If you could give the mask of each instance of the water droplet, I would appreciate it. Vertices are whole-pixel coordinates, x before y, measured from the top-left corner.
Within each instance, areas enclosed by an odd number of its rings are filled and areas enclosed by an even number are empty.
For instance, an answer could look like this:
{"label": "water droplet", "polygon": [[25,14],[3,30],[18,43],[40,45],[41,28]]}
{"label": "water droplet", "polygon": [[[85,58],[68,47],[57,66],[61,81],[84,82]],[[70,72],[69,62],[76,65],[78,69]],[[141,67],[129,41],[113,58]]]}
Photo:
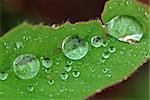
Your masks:
{"label": "water droplet", "polygon": [[63,73],[60,75],[62,80],[67,80],[69,76],[68,75],[67,73]]}
{"label": "water droplet", "polygon": [[16,42],[16,48],[19,49],[23,47],[23,42]]}
{"label": "water droplet", "polygon": [[42,63],[43,67],[48,68],[50,68],[52,66],[53,62],[50,58],[44,58],[43,60],[42,58]]}
{"label": "water droplet", "polygon": [[38,84],[37,80],[36,82],[33,83],[33,86],[37,86]]}
{"label": "water droplet", "polygon": [[110,53],[114,53],[116,50],[116,48],[112,46],[111,45],[108,49],[108,50]]}
{"label": "water droplet", "polygon": [[105,68],[101,71],[104,73],[106,73],[111,70],[109,68]]}
{"label": "water droplet", "polygon": [[62,44],[62,50],[65,56],[73,60],[76,60],[81,59],[87,54],[89,47],[88,46],[88,42],[87,42],[78,35],[72,35],[74,36],[69,36],[65,38]]}
{"label": "water droplet", "polygon": [[8,78],[8,74],[5,72],[0,72],[0,80],[6,80]]}
{"label": "water droplet", "polygon": [[73,63],[73,61],[69,60],[71,61],[67,61],[68,66],[69,65],[72,65]]}
{"label": "water droplet", "polygon": [[45,71],[47,74],[51,72],[51,70],[52,69],[48,68],[46,69],[45,70]]}
{"label": "water droplet", "polygon": [[116,17],[115,17],[107,23],[108,34],[112,36],[121,41],[127,42],[129,43],[133,43],[133,44],[139,41],[140,41],[141,37],[142,39],[143,34],[143,30],[140,23],[134,18],[129,16],[118,16]]}
{"label": "water droplet", "polygon": [[101,64],[105,63],[105,58],[103,56],[100,60],[100,64]]}
{"label": "water droplet", "polygon": [[53,80],[48,80],[48,84],[51,85],[53,85],[55,81]]}
{"label": "water droplet", "polygon": [[73,77],[77,78],[78,76],[79,78],[80,72],[78,70],[74,70],[72,73]]}
{"label": "water droplet", "polygon": [[110,7],[109,5],[109,9],[112,9],[111,5]]}
{"label": "water droplet", "polygon": [[40,62],[39,61],[34,55],[30,54],[23,54],[19,56],[14,60],[13,65],[13,69],[15,73],[19,78],[24,79],[29,79],[34,77],[38,74],[40,67]]}
{"label": "water droplet", "polygon": [[64,68],[64,69],[66,72],[70,72],[72,68],[71,65],[66,65]]}
{"label": "water droplet", "polygon": [[102,46],[105,47],[108,45],[108,42],[104,40],[102,43]]}
{"label": "water droplet", "polygon": [[91,45],[94,47],[100,47],[102,45],[103,41],[103,39],[99,36],[93,36],[91,39]]}
{"label": "water droplet", "polygon": [[29,40],[29,38],[25,36],[23,36],[23,40]]}
{"label": "water droplet", "polygon": [[105,59],[109,58],[110,54],[108,51],[105,51],[102,55]]}
{"label": "water droplet", "polygon": [[30,85],[30,86],[27,87],[27,89],[30,93],[31,92],[34,90],[34,87]]}

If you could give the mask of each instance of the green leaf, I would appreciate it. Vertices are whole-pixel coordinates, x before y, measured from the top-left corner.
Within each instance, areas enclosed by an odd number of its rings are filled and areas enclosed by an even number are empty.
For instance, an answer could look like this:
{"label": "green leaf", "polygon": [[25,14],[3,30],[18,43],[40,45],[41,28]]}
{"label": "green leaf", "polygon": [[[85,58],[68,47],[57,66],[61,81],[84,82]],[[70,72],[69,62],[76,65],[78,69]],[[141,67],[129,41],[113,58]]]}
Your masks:
{"label": "green leaf", "polygon": [[[150,57],[150,50],[148,46],[149,36],[148,32],[145,32],[143,38],[139,43],[135,44],[130,44],[118,41],[112,37],[104,35],[105,31],[98,19],[94,21],[91,21],[73,24],[67,23],[59,27],[52,28],[48,26],[42,25],[32,25],[25,23],[11,30],[2,37],[0,39],[0,72],[8,73],[8,77],[6,80],[0,81],[0,95],[1,99],[34,99],[38,100],[45,99],[72,99],[70,100],[77,99],[83,99],[89,96],[123,80],[130,76],[134,71]],[[25,80],[21,79],[14,73],[13,68],[13,63],[16,57],[22,54],[31,54],[36,56],[40,62],[41,66],[38,75],[31,79]],[[63,40],[70,35],[78,35],[86,41],[87,41],[89,46],[89,50],[85,57],[81,59],[74,61],[66,57],[63,53],[61,47]],[[105,41],[107,45],[104,45],[98,48],[91,46],[91,38],[94,36],[99,36]],[[49,73],[45,72],[46,69],[42,66],[41,57],[49,57],[53,60],[53,64],[50,68],[51,72]],[[72,68],[71,72],[66,72],[69,76],[67,80],[61,80],[61,74],[65,72],[64,68],[67,64],[68,61],[73,61]],[[106,59],[102,59],[103,52],[109,51],[110,47],[114,47],[116,49],[114,53],[109,53],[109,57]],[[80,73],[79,77],[73,77],[72,72],[77,69]],[[21,48],[15,45],[18,43],[24,44]],[[50,80],[54,80],[54,83],[50,86],[48,82]],[[109,18],[103,18],[107,22]],[[100,62],[101,60],[105,61],[104,63]],[[106,4],[105,11],[107,8]]]}

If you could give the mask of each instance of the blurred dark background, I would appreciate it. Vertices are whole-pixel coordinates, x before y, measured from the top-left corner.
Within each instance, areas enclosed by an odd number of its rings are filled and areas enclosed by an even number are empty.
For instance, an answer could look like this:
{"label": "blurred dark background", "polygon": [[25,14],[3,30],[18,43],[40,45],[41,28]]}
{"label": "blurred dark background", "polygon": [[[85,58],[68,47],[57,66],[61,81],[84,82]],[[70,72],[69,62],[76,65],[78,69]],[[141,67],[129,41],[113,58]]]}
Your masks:
{"label": "blurred dark background", "polygon": [[[44,24],[48,25],[57,24],[61,24],[67,21],[73,23],[81,21],[87,21],[93,19],[99,18],[102,16],[100,15],[103,10],[105,2],[109,0],[0,0],[0,36],[1,36],[12,28],[20,24],[25,21],[29,22],[33,24],[37,24],[42,22]],[[136,71],[128,80],[124,81],[123,82],[113,86],[106,89],[102,92],[94,95],[88,98],[90,100],[149,100],[149,62],[147,62]],[[146,4],[149,5],[149,0],[140,0],[141,2]]]}

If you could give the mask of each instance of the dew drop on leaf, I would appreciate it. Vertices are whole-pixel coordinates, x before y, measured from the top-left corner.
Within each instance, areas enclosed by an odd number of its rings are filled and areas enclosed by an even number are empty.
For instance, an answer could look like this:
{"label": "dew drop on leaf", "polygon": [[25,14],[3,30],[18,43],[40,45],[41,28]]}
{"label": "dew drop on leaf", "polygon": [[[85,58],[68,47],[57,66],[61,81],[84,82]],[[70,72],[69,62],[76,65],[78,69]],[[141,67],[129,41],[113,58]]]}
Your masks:
{"label": "dew drop on leaf", "polygon": [[108,49],[108,50],[110,53],[114,53],[116,50],[117,49],[113,46],[110,46]]}
{"label": "dew drop on leaf", "polygon": [[53,61],[49,58],[44,58],[43,57],[42,62],[43,67],[48,68],[49,68],[53,65]]}
{"label": "dew drop on leaf", "polygon": [[66,72],[70,72],[72,69],[71,65],[66,65],[64,68],[64,69]]}
{"label": "dew drop on leaf", "polygon": [[30,79],[34,77],[38,74],[40,67],[40,62],[39,61],[34,55],[30,54],[23,54],[19,56],[14,60],[13,65],[13,69],[15,73],[19,78],[24,79]]}
{"label": "dew drop on leaf", "polygon": [[53,80],[48,80],[48,84],[51,85],[53,85],[55,81]]}
{"label": "dew drop on leaf", "polygon": [[51,69],[50,68],[46,68],[45,71],[48,75],[51,71]]}
{"label": "dew drop on leaf", "polygon": [[62,80],[67,80],[69,76],[67,73],[62,73],[60,76]]}
{"label": "dew drop on leaf", "polygon": [[86,56],[87,53],[89,49],[88,44],[88,42],[83,39],[78,35],[72,35],[67,37],[66,37],[63,42],[62,45],[62,50],[65,56],[73,60],[77,60],[81,59],[85,56]]}
{"label": "dew drop on leaf", "polygon": [[99,36],[93,36],[91,39],[91,45],[94,47],[100,47],[102,45],[103,41],[103,39]]}
{"label": "dew drop on leaf", "polygon": [[80,72],[78,70],[74,70],[72,73],[73,77],[77,78],[78,77],[80,76]]}
{"label": "dew drop on leaf", "polygon": [[101,64],[105,63],[105,59],[106,58],[102,57],[99,62]]}
{"label": "dew drop on leaf", "polygon": [[103,58],[105,58],[105,59],[109,58],[110,54],[108,51],[106,51],[102,54]]}
{"label": "dew drop on leaf", "polygon": [[34,87],[30,85],[30,86],[27,87],[27,90],[30,92],[34,91]]}
{"label": "dew drop on leaf", "polygon": [[23,42],[18,42],[20,41],[16,42],[16,48],[19,49],[23,47]]}
{"label": "dew drop on leaf", "polygon": [[115,17],[107,23],[107,26],[108,34],[121,41],[127,42],[129,43],[133,43],[133,44],[139,41],[140,41],[141,37],[142,39],[143,33],[142,27],[141,25],[135,18],[128,16],[118,16],[116,17]]}
{"label": "dew drop on leaf", "polygon": [[72,65],[74,63],[72,62],[74,61],[71,60],[67,61],[68,66],[69,65]]}
{"label": "dew drop on leaf", "polygon": [[4,81],[5,80],[8,78],[8,74],[5,72],[0,72],[0,80]]}
{"label": "dew drop on leaf", "polygon": [[102,46],[105,47],[108,45],[108,41],[104,40],[102,43]]}

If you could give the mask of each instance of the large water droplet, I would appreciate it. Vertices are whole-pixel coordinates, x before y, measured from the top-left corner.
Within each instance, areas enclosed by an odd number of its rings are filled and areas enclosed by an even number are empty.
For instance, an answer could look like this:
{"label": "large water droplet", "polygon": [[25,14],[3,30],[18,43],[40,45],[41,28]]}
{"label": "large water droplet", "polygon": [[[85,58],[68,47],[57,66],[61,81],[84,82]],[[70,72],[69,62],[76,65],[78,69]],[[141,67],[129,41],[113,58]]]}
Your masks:
{"label": "large water droplet", "polygon": [[79,78],[80,72],[78,70],[74,70],[72,73],[73,77],[77,78],[78,76]]}
{"label": "large water droplet", "polygon": [[64,69],[66,72],[70,72],[72,68],[71,65],[66,65],[64,68]]}
{"label": "large water droplet", "polygon": [[48,84],[51,85],[53,85],[55,81],[53,80],[48,80]]}
{"label": "large water droplet", "polygon": [[8,78],[8,74],[5,72],[0,72],[0,80],[6,80]]}
{"label": "large water droplet", "polygon": [[62,80],[67,80],[69,76],[67,73],[63,73],[60,75]]}
{"label": "large water droplet", "polygon": [[44,58],[43,57],[42,62],[43,67],[48,68],[50,68],[52,66],[53,62],[50,58]]}
{"label": "large water droplet", "polygon": [[87,53],[89,49],[88,44],[88,42],[87,42],[78,35],[72,35],[74,36],[69,36],[65,38],[62,44],[62,50],[65,56],[73,60],[75,60],[82,59]]}
{"label": "large water droplet", "polygon": [[141,25],[135,18],[128,16],[119,16],[115,17],[107,23],[108,34],[109,34],[114,37],[121,41],[127,42],[130,43],[134,43],[140,41],[141,37],[142,39],[143,33],[142,27]]}
{"label": "large water droplet", "polygon": [[34,90],[34,87],[30,85],[30,86],[27,87],[27,89],[30,93],[31,92]]}
{"label": "large water droplet", "polygon": [[108,51],[105,51],[102,55],[105,59],[109,58],[110,54]]}
{"label": "large water droplet", "polygon": [[103,41],[103,39],[99,36],[93,36],[91,39],[91,45],[94,47],[100,47],[102,45]]}
{"label": "large water droplet", "polygon": [[40,62],[39,61],[34,55],[30,54],[23,54],[19,56],[14,60],[13,65],[13,69],[15,73],[19,78],[24,79],[29,79],[34,77],[38,74],[40,67]]}

